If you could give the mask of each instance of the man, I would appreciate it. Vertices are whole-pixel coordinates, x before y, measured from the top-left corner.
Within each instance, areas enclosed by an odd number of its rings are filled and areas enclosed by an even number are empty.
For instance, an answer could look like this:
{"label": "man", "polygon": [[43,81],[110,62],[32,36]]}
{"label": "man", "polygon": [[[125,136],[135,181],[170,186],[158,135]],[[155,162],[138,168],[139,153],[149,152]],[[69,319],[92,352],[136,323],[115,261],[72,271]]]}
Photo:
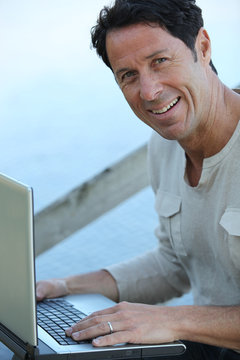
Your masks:
{"label": "man", "polygon": [[[69,293],[100,292],[116,301],[126,300],[131,303],[121,302],[115,307],[93,314],[66,331],[77,341],[92,337],[94,346],[105,346],[123,342],[138,343],[161,343],[180,339],[186,342],[188,349],[184,357],[190,359],[240,359],[240,339],[240,195],[238,188],[240,177],[239,157],[240,153],[240,97],[221,83],[211,60],[211,46],[209,37],[203,26],[201,11],[195,4],[195,0],[116,0],[113,6],[102,10],[96,26],[92,31],[92,43],[104,61],[111,69],[127,101],[136,115],[144,122],[155,130],[149,149],[150,176],[156,196],[156,208],[161,222],[157,234],[159,238],[159,248],[131,261],[96,272],[67,278],[39,282],[37,288],[38,298],[61,296]],[[144,304],[154,304],[182,294],[191,288],[194,296],[194,306],[164,307]],[[109,321],[113,330],[109,335]]]}

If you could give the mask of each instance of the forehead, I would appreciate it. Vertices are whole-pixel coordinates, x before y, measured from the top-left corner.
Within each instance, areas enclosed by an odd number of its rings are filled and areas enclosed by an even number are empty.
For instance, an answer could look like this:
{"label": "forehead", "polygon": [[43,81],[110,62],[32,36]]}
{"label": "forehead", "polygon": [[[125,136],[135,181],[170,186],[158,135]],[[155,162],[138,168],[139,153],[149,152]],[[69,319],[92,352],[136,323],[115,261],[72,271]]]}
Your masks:
{"label": "forehead", "polygon": [[109,60],[113,69],[121,62],[126,61],[135,57],[139,59],[144,58],[150,55],[155,52],[160,52],[166,49],[170,49],[180,45],[178,44],[184,45],[182,41],[178,38],[174,37],[165,30],[156,24],[152,24],[148,25],[146,24],[140,23],[109,31],[106,38],[106,48]]}

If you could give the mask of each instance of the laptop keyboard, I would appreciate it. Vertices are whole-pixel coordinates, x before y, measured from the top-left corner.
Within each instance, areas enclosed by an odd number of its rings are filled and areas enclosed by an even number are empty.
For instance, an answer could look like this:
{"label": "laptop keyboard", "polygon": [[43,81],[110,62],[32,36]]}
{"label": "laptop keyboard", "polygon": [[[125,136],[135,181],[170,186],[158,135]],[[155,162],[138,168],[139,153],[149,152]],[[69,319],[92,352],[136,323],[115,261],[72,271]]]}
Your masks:
{"label": "laptop keyboard", "polygon": [[[45,300],[37,304],[37,313],[38,325],[51,335],[60,345],[75,345],[80,343],[75,341],[71,338],[65,336],[65,330],[75,323],[84,318],[86,315],[73,307],[73,305],[63,299],[55,299],[51,300]],[[85,341],[81,343],[87,343]]]}

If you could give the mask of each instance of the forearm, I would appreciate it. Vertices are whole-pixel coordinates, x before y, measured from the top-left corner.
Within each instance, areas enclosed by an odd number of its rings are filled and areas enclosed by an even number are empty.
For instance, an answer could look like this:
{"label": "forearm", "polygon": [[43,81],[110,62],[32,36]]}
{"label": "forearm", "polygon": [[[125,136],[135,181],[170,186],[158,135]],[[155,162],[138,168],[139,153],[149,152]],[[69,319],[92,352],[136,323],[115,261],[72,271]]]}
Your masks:
{"label": "forearm", "polygon": [[114,279],[108,272],[104,270],[94,272],[63,278],[44,280],[37,282],[36,289],[37,301],[41,301],[46,298],[50,298],[59,297],[71,294],[96,293],[100,293],[113,300],[118,302],[118,289],[116,283]]}
{"label": "forearm", "polygon": [[104,270],[100,270],[100,271],[72,276],[65,278],[66,286],[69,294],[86,293],[98,293],[102,294],[111,299],[118,302],[118,291],[116,283],[112,276],[108,272]]}
{"label": "forearm", "polygon": [[211,344],[212,345],[224,347],[236,350],[240,350],[240,306],[182,306],[184,307],[175,308],[177,311],[175,333],[179,339]]}

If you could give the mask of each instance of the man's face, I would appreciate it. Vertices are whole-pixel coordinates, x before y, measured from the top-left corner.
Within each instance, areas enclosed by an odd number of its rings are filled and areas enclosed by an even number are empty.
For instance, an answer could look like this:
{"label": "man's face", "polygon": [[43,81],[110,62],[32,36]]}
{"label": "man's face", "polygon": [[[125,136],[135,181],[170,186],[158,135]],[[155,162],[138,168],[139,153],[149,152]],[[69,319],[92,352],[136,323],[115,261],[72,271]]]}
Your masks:
{"label": "man's face", "polygon": [[200,31],[198,36],[204,39],[197,39],[196,44],[197,57],[200,53],[201,60],[195,61],[192,51],[179,39],[174,37],[157,25],[136,24],[123,28],[110,31],[107,35],[106,44],[108,57],[117,81],[127,101],[134,112],[140,119],[154,129],[165,138],[180,140],[185,138],[194,131],[203,115],[203,105],[206,100],[206,73],[209,68],[209,59],[205,58],[208,39],[207,33]]}

